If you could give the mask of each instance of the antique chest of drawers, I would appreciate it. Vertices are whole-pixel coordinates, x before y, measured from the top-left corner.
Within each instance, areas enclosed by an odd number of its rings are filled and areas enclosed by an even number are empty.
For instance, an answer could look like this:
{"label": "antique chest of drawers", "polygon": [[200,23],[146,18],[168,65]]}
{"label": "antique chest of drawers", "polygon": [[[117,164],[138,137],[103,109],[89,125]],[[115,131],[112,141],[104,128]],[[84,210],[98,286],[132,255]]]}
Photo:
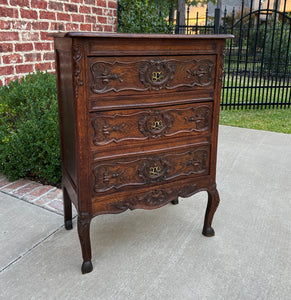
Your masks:
{"label": "antique chest of drawers", "polygon": [[170,203],[178,204],[178,197],[188,197],[199,191],[208,191],[208,202],[202,234],[213,237],[212,220],[220,199],[216,187],[216,164],[219,106],[223,67],[223,57],[226,35],[191,36],[177,35],[102,34],[96,33],[66,33],[54,35],[55,45],[62,152],[64,214],[66,229],[72,228],[72,202],[78,211],[78,231],[83,257],[82,272],[87,273],[92,271],[90,237],[90,220],[99,214],[120,213],[130,209],[154,209]]}

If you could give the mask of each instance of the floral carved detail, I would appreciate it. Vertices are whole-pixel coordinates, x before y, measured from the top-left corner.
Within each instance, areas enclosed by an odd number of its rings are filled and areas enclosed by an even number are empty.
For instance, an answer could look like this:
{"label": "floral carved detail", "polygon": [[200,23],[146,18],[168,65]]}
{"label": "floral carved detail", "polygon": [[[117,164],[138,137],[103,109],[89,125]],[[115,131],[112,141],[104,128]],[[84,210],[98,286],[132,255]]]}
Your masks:
{"label": "floral carved detail", "polygon": [[194,64],[191,68],[187,70],[187,78],[192,80],[194,85],[202,86],[209,85],[211,81],[211,75],[213,68],[214,64],[211,61],[203,60]]}
{"label": "floral carved detail", "polygon": [[165,135],[173,125],[174,119],[172,115],[170,113],[164,112],[154,111],[156,112],[150,112],[149,114],[145,114],[139,119],[138,123],[139,131],[145,136],[151,138],[157,138]]}
{"label": "floral carved detail", "polygon": [[205,146],[200,148],[179,153],[174,153],[161,155],[158,157],[155,156],[132,159],[122,159],[119,161],[98,164],[94,167],[93,172],[95,179],[94,190],[96,193],[108,191],[112,189],[116,190],[128,186],[138,186],[171,180],[181,176],[196,175],[207,175],[209,172],[209,146]]}
{"label": "floral carved detail", "polygon": [[176,188],[164,189],[154,189],[144,194],[139,195],[124,201],[115,202],[108,205],[108,210],[120,210],[120,212],[124,211],[128,209],[132,210],[138,208],[151,208],[160,207],[167,204],[173,200],[177,200],[179,196],[183,197],[187,197],[195,193],[198,188],[197,184],[186,185],[181,187],[180,189]]}
{"label": "floral carved detail", "polygon": [[205,106],[201,106],[203,107],[193,108],[192,109],[192,115],[188,117],[189,116],[186,116],[184,117],[185,121],[186,124],[190,122],[194,122],[196,126],[195,125],[196,130],[200,130],[200,131],[209,129],[210,123],[210,115],[211,111],[209,107]]}
{"label": "floral carved detail", "polygon": [[219,78],[219,80],[221,83],[223,79],[224,69],[224,60],[226,53],[226,48],[224,47],[222,47],[221,50],[220,60],[219,69],[220,74],[218,80]]}
{"label": "floral carved detail", "polygon": [[80,62],[82,58],[82,54],[81,49],[79,45],[73,47],[73,51],[74,69],[74,77],[75,91],[74,89],[75,94],[75,98],[78,98],[79,86],[83,86],[84,84],[83,80],[80,77],[81,70],[80,69]]}
{"label": "floral carved detail", "polygon": [[169,87],[170,83],[173,79],[175,74],[175,70],[176,68],[174,62],[170,60],[161,60],[158,59],[154,60],[145,61],[140,64],[139,71],[139,76],[140,80],[147,89],[159,90],[165,87]]}
{"label": "floral carved detail", "polygon": [[94,77],[94,84],[92,87],[93,92],[97,93],[101,93],[105,91],[106,91],[107,87],[110,82],[111,81],[118,80],[121,84],[123,81],[122,77],[124,73],[116,74],[118,73],[109,73],[111,72],[110,68],[110,64],[104,62],[100,62],[100,63],[93,64],[91,67],[91,71]]}

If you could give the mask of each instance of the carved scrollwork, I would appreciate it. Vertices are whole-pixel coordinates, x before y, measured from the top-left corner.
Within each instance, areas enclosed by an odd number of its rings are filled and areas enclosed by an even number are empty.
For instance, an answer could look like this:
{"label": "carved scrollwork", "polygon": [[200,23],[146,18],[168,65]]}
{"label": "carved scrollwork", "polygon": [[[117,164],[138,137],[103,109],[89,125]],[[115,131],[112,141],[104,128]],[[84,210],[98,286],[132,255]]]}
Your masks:
{"label": "carved scrollwork", "polygon": [[185,185],[179,188],[161,189],[154,189],[144,194],[139,195],[131,198],[124,201],[120,201],[109,204],[108,207],[109,210],[116,210],[124,211],[128,209],[132,210],[140,207],[144,208],[148,208],[159,207],[165,205],[173,200],[177,200],[179,196],[183,197],[187,197],[195,193],[198,188],[197,184],[191,184]]}
{"label": "carved scrollwork", "polygon": [[82,58],[82,53],[80,45],[75,45],[77,46],[73,46],[73,51],[74,69],[74,83],[75,87],[74,91],[75,95],[75,98],[78,98],[79,88],[79,86],[83,86],[84,84],[84,83],[80,76],[81,71],[80,68],[80,62]]}
{"label": "carved scrollwork", "polygon": [[143,161],[140,166],[138,170],[138,174],[140,178],[141,178],[143,182],[148,183],[158,182],[163,180],[167,178],[168,175],[171,168],[171,164],[168,158],[152,158],[151,159]]}
{"label": "carved scrollwork", "polygon": [[195,123],[196,127],[195,126],[196,130],[200,130],[200,131],[209,129],[210,124],[210,116],[211,110],[206,106],[200,106],[202,107],[192,108],[192,115],[190,116],[186,116],[184,117],[185,121],[186,124],[190,122],[191,122]]}
{"label": "carved scrollwork", "polygon": [[123,159],[119,161],[98,164],[94,167],[93,172],[95,179],[94,190],[96,193],[108,191],[112,189],[119,189],[128,186],[138,186],[171,180],[181,176],[208,174],[209,170],[209,149],[206,145],[205,147],[178,153],[165,154],[158,156],[154,156],[131,159]]}
{"label": "carved scrollwork", "polygon": [[154,60],[144,61],[140,63],[139,72],[139,76],[140,80],[147,89],[159,90],[165,87],[170,86],[170,82],[173,80],[175,73],[175,66],[174,61],[170,60],[160,59],[156,59]]}
{"label": "carved scrollwork", "polygon": [[93,60],[90,66],[92,77],[91,91],[96,94],[100,94],[109,92],[136,91],[148,91],[152,90],[157,91],[164,89],[171,90],[180,87],[191,87],[212,85],[214,76],[214,59],[209,56],[205,56],[201,59],[191,58],[178,59],[172,58],[140,59],[129,61],[122,60],[118,61],[99,61]]}
{"label": "carved scrollwork", "polygon": [[157,138],[165,135],[169,130],[172,126],[174,121],[174,118],[170,113],[166,112],[154,111],[156,112],[151,112],[147,114],[145,114],[139,119],[138,123],[139,131],[145,136],[151,138]]}

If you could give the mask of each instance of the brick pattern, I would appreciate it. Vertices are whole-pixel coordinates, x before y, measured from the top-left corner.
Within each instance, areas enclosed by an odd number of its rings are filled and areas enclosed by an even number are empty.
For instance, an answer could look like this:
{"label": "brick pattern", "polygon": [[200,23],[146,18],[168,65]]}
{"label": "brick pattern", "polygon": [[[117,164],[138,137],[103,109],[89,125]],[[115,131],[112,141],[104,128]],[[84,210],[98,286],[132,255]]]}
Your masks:
{"label": "brick pattern", "polygon": [[[4,175],[0,175],[0,192],[2,192],[17,198],[34,204],[41,207],[59,214],[63,215],[63,211],[62,190],[52,186],[48,185],[43,185],[37,182],[21,179],[13,182],[9,182]],[[73,217],[77,214],[75,207],[73,205]]]}
{"label": "brick pattern", "polygon": [[47,33],[63,31],[93,31],[112,32],[116,31],[116,16],[117,0],[58,0],[53,1],[49,0],[0,0],[0,85],[6,85],[12,80],[22,77],[30,72],[34,72],[38,69],[42,71],[54,71],[55,68],[53,56],[53,42],[52,38],[47,37]]}

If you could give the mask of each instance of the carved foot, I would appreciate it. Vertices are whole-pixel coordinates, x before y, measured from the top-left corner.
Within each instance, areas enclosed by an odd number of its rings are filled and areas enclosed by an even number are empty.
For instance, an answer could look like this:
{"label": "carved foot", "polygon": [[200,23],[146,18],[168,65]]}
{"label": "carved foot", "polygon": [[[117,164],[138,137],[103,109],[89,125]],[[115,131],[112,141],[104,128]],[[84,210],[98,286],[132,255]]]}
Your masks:
{"label": "carved foot", "polygon": [[72,220],[66,220],[65,223],[65,227],[67,230],[71,230],[73,227]]}
{"label": "carved foot", "polygon": [[179,200],[177,199],[170,202],[174,205],[175,205],[179,204]]}
{"label": "carved foot", "polygon": [[83,274],[91,272],[93,268],[91,261],[91,254],[90,233],[90,226],[91,218],[90,216],[82,217],[78,216],[77,224],[80,243],[82,252],[83,260],[82,268],[81,269]]}
{"label": "carved foot", "polygon": [[212,222],[214,214],[215,213],[220,201],[218,192],[216,188],[216,184],[214,184],[208,191],[208,202],[206,211],[205,216],[204,225],[202,233],[205,236],[210,237],[215,235],[215,232],[211,225],[212,225]]}
{"label": "carved foot", "polygon": [[209,228],[204,227],[202,233],[203,235],[207,237],[211,237],[215,235],[215,232],[213,228],[211,227],[207,227]]}
{"label": "carved foot", "polygon": [[90,273],[93,269],[93,266],[91,261],[84,261],[81,268],[82,274]]}

